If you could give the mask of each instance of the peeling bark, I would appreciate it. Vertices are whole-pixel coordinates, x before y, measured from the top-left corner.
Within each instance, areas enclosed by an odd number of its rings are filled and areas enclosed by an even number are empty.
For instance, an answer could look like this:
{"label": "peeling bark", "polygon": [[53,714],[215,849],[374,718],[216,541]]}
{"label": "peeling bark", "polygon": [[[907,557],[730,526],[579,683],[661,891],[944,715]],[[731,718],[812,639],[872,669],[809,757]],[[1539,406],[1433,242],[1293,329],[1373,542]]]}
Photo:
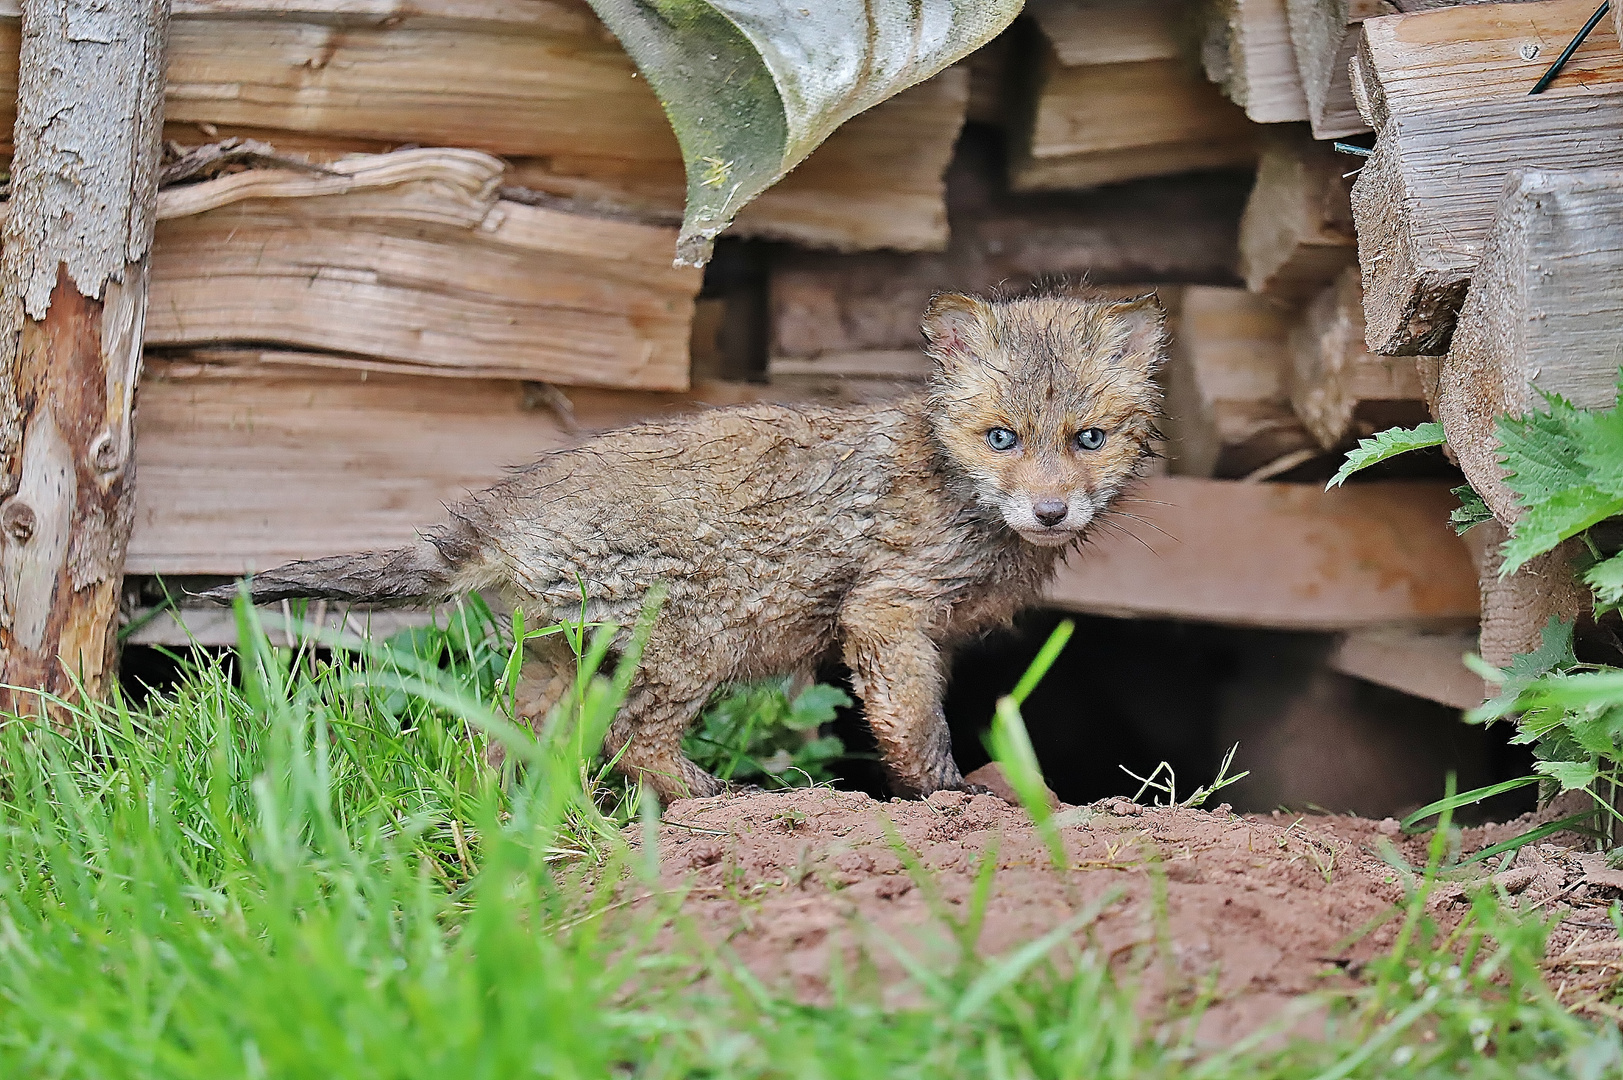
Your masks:
{"label": "peeling bark", "polygon": [[[11,200],[0,261],[0,529],[0,680],[71,699],[79,688],[99,696],[114,668],[114,633],[120,581],[133,510],[133,401],[140,370],[162,113],[167,0],[24,0]],[[24,691],[0,691],[0,709],[38,712],[39,698]]]}

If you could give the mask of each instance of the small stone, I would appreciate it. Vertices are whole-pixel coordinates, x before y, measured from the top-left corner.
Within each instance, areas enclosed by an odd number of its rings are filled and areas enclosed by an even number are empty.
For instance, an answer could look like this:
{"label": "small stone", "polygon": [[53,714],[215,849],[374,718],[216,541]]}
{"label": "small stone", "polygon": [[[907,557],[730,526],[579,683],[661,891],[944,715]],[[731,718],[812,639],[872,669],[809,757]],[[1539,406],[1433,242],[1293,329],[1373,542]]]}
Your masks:
{"label": "small stone", "polygon": [[1376,824],[1376,828],[1378,832],[1389,837],[1394,837],[1400,834],[1401,828],[1399,821],[1391,817],[1387,817]]}

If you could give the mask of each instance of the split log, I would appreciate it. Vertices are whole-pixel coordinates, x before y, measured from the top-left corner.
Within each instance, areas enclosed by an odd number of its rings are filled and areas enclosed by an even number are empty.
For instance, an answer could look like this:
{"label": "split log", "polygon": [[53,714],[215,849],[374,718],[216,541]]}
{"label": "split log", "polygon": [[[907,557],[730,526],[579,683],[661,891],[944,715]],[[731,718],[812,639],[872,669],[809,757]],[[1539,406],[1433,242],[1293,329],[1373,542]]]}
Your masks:
{"label": "split log", "polygon": [[1255,160],[1254,132],[1243,111],[1230,102],[1183,59],[1156,59],[1126,62],[1068,65],[1061,51],[1075,53],[1072,41],[1086,35],[1091,8],[1080,8],[1064,26],[1052,20],[1043,27],[1058,39],[1041,43],[1026,108],[1030,121],[1018,132],[1010,163],[1010,184],[1017,192],[1087,188],[1140,177],[1245,165]]}
{"label": "split log", "polygon": [[1299,465],[1317,454],[1319,447],[1292,410],[1288,394],[1288,320],[1285,310],[1244,290],[1189,286],[1183,291],[1179,307],[1169,320],[1170,340],[1169,360],[1163,379],[1170,470],[1179,475],[1240,478],[1287,459]]}
{"label": "split log", "polygon": [[1353,203],[1364,282],[1368,340],[1372,352],[1409,355],[1444,352],[1507,175],[1516,168],[1565,169],[1623,165],[1623,54],[1593,34],[1545,93],[1529,97],[1528,90],[1595,7],[1587,0],[1543,0],[1533,3],[1474,5],[1368,20],[1354,70],[1361,107],[1379,134],[1376,146],[1353,187]]}
{"label": "split log", "polygon": [[409,150],[336,162],[327,175],[266,168],[164,191],[147,343],[168,346],[240,342],[318,349],[449,374],[519,377],[571,384],[671,390],[687,387],[690,323],[701,272],[671,265],[675,230],[498,199],[503,164],[475,150]]}
{"label": "split log", "polygon": [[1623,324],[1623,169],[1566,172],[1522,171],[1511,174],[1501,198],[1448,353],[1439,373],[1437,411],[1462,470],[1501,523],[1512,526],[1521,511],[1516,496],[1505,484],[1495,423],[1502,414],[1518,416],[1542,406],[1540,392],[1558,394],[1583,408],[1610,408],[1616,401],[1619,329]]}
{"label": "split log", "polygon": [[1076,66],[1179,59],[1188,52],[1184,39],[1190,17],[1190,0],[1033,0],[1025,9],[1033,17],[1065,66]]}
{"label": "split log", "polygon": [[1334,151],[1329,145],[1309,138],[1305,129],[1292,126],[1266,131],[1256,182],[1240,224],[1240,271],[1250,290],[1289,301],[1306,301],[1335,281],[1340,272],[1357,260],[1350,201],[1349,158]]}
{"label": "split log", "polygon": [[1590,610],[1592,596],[1574,572],[1574,561],[1584,550],[1576,537],[1529,561],[1508,577],[1500,577],[1501,549],[1509,534],[1496,520],[1488,520],[1467,531],[1463,536],[1477,568],[1481,600],[1479,653],[1487,663],[1499,668],[1508,667],[1515,655],[1533,652],[1542,644],[1541,632],[1552,617],[1571,622]]}
{"label": "split log", "polygon": [[1380,481],[1323,492],[1317,485],[1240,483],[1171,476],[1150,479],[1118,506],[1135,517],[1117,519],[1126,536],[1105,528],[1090,544],[1070,556],[1046,595],[1054,606],[1090,614],[1178,619],[1307,630],[1347,630],[1398,623],[1417,628],[1456,629],[1475,621],[1478,603],[1476,575],[1465,546],[1446,523],[1453,501],[1447,483]]}
{"label": "split log", "polygon": [[1477,634],[1470,632],[1427,634],[1405,630],[1381,629],[1351,633],[1338,641],[1329,658],[1329,666],[1338,672],[1459,709],[1472,709],[1485,700],[1484,682],[1463,664],[1463,655],[1478,650]]}
{"label": "split log", "polygon": [[[140,371],[162,119],[167,0],[104,4],[70,0],[25,0],[18,74],[19,101],[0,277],[0,611],[0,683],[68,698],[101,694],[115,670],[115,623],[133,500],[133,397]],[[0,712],[40,712],[42,700],[25,691],[0,690]]]}
{"label": "split log", "polygon": [[[467,147],[513,158],[516,184],[617,209],[680,218],[686,192],[681,153],[659,102],[616,41],[583,0],[428,0],[404,8],[390,0],[304,0],[291,6],[268,0],[181,0],[175,7],[166,102],[171,125],[257,133],[280,148],[299,140],[344,144],[367,153],[418,145]],[[854,251],[880,247],[908,250],[939,249],[946,241],[941,175],[963,121],[968,92],[968,72],[955,67],[859,116],[740,217],[731,232]],[[9,108],[15,83],[5,58],[15,56],[16,22],[0,19],[0,109]]]}
{"label": "split log", "polygon": [[1365,344],[1361,285],[1357,267],[1347,267],[1339,278],[1303,311],[1289,332],[1292,364],[1290,397],[1297,415],[1325,449],[1346,448],[1359,439],[1393,426],[1410,426],[1426,421],[1430,415],[1415,358],[1378,356],[1369,352]]}
{"label": "split log", "polygon": [[1314,137],[1326,141],[1371,130],[1357,111],[1347,70],[1357,48],[1363,20],[1393,13],[1400,9],[1389,0],[1286,0],[1290,34],[1307,104],[1308,116]]}
{"label": "split log", "polygon": [[1210,5],[1202,58],[1207,77],[1222,88],[1231,101],[1241,106],[1252,121],[1265,124],[1308,120],[1309,112],[1291,41],[1284,0],[1216,0]]}

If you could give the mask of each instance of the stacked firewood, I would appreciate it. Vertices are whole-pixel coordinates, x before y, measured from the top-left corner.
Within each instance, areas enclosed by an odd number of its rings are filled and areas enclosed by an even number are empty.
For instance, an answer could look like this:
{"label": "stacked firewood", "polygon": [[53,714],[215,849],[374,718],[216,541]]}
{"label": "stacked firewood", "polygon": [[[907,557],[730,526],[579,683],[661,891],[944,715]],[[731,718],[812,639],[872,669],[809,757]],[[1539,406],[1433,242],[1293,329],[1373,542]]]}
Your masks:
{"label": "stacked firewood", "polygon": [[[928,372],[916,320],[936,290],[1017,290],[1056,279],[1128,296],[1157,290],[1170,314],[1164,461],[1119,522],[1055,583],[1053,602],[1078,610],[1375,633],[1346,657],[1421,656],[1390,635],[1470,626],[1485,575],[1493,648],[1521,647],[1532,590],[1492,577],[1492,545],[1475,538],[1480,567],[1445,528],[1448,480],[1376,481],[1326,494],[1321,483],[1358,437],[1437,414],[1448,424],[1454,456],[1503,527],[1515,520],[1486,435],[1497,411],[1527,409],[1541,389],[1604,405],[1614,384],[1623,191],[1608,165],[1623,168],[1623,54],[1608,22],[1541,96],[1526,92],[1591,12],[1590,0],[1455,5],[1434,0],[1034,0],[1009,32],[963,62],[853,119],[738,217],[708,272],[671,266],[686,186],[679,149],[654,94],[584,0],[299,0],[175,0],[164,130],[167,147],[138,412],[138,513],[127,566],[132,575],[228,575],[288,559],[398,542],[450,500],[545,449],[646,416],[744,400],[868,400],[917,390]],[[0,12],[0,103],[15,80],[18,20]]]}

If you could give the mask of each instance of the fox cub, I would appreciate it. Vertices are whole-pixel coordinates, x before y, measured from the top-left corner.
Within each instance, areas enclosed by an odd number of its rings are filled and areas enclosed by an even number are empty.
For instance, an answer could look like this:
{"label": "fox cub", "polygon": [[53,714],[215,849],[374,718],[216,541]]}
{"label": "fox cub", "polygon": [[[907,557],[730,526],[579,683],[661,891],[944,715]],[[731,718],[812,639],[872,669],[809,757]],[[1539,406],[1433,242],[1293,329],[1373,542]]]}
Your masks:
{"label": "fox cub", "polygon": [[[942,710],[944,658],[953,645],[1008,619],[1035,599],[1060,557],[1104,514],[1149,454],[1160,396],[1153,378],[1163,350],[1162,311],[1152,296],[1126,303],[1055,295],[997,302],[949,293],[932,299],[922,322],[934,371],[926,393],[880,405],[844,408],[747,405],[606,433],[545,456],[450,510],[450,522],[427,530],[413,547],[292,563],[251,580],[257,601],[304,597],[387,603],[422,602],[473,590],[498,589],[534,626],[579,617],[585,581],[587,618],[630,628],[655,581],[669,590],[623,709],[607,736],[621,770],[650,784],[664,799],[717,794],[723,785],[680,753],[684,734],[718,686],[799,671],[831,654],[844,657],[896,790],[916,795],[962,786]],[[524,718],[541,723],[573,683],[574,657],[554,637],[530,649],[517,695]]]}

